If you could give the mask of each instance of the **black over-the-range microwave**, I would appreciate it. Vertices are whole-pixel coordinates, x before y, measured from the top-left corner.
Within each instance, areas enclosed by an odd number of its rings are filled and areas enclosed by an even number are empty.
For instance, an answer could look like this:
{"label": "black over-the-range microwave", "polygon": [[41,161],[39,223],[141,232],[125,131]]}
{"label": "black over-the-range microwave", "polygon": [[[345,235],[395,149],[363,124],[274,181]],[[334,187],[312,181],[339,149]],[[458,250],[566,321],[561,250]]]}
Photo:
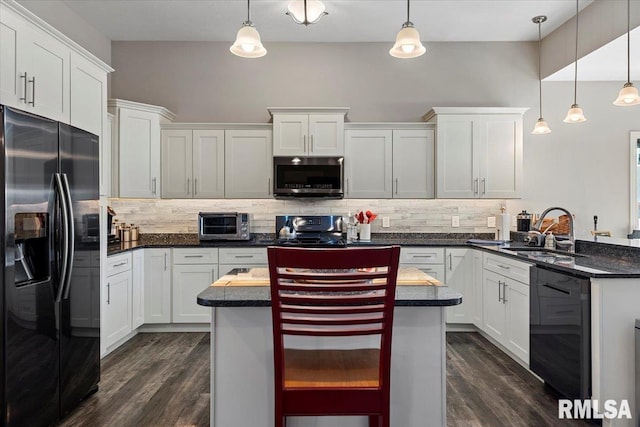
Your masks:
{"label": "black over-the-range microwave", "polygon": [[343,157],[274,157],[274,197],[278,198],[305,197],[344,198],[344,190],[343,186],[344,178]]}

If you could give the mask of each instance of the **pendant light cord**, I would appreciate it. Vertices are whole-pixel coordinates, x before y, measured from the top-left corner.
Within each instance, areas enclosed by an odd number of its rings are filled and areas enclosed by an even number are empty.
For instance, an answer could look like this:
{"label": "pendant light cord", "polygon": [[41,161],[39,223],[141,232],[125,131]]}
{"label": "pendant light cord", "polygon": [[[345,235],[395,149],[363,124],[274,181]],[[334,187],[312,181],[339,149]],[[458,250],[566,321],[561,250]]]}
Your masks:
{"label": "pendant light cord", "polygon": [[538,66],[539,88],[539,107],[540,113],[539,118],[543,118],[542,109],[542,96],[541,73],[541,27],[542,19],[538,19],[538,31],[539,35],[538,46]]}
{"label": "pendant light cord", "polygon": [[574,79],[574,105],[577,104],[577,73],[578,65],[577,67],[578,57],[578,40],[579,12],[578,8],[579,0],[576,0],[576,24],[575,47],[575,56]]}
{"label": "pendant light cord", "polygon": [[627,59],[628,65],[627,69],[628,73],[627,83],[631,83],[630,74],[630,0],[627,0]]}
{"label": "pendant light cord", "polygon": [[407,0],[407,22],[410,22],[410,0]]}
{"label": "pendant light cord", "polygon": [[247,22],[251,22],[250,13],[250,0],[247,0]]}

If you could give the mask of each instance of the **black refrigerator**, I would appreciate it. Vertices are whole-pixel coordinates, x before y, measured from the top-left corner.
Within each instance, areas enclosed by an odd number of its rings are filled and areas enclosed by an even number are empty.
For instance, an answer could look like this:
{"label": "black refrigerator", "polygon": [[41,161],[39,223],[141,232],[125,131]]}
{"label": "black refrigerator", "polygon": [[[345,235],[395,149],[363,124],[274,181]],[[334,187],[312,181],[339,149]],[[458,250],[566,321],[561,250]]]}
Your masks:
{"label": "black refrigerator", "polygon": [[0,277],[1,326],[0,331],[2,378],[1,400],[3,426],[46,426],[54,424],[68,413],[86,396],[96,391],[99,379],[100,329],[99,141],[97,136],[65,124],[0,105],[0,174],[3,190],[0,196],[3,216],[0,227],[3,266]]}

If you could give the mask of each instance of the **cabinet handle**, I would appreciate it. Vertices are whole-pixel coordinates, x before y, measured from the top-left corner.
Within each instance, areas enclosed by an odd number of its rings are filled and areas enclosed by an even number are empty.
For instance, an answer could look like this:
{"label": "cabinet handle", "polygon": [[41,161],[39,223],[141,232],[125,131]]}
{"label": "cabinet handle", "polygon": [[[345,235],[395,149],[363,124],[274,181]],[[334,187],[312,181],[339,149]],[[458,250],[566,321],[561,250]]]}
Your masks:
{"label": "cabinet handle", "polygon": [[486,195],[486,178],[483,178],[482,181],[482,194],[485,195]]}
{"label": "cabinet handle", "polygon": [[433,258],[433,256],[431,255],[412,255],[412,258]]}
{"label": "cabinet handle", "polygon": [[305,152],[307,151],[306,144],[306,135],[303,135],[303,151]]}
{"label": "cabinet handle", "polygon": [[349,180],[347,177],[346,182],[346,189],[345,189],[347,194],[349,194]]}
{"label": "cabinet handle", "polygon": [[502,300],[501,290],[502,288],[502,283],[499,279],[498,281],[498,301],[501,302]]}
{"label": "cabinet handle", "polygon": [[398,178],[396,178],[395,183],[396,184],[395,187],[396,187],[395,192],[396,196],[398,193]]}
{"label": "cabinet handle", "polygon": [[27,72],[24,72],[24,74],[21,74],[19,78],[24,79],[24,97],[18,98],[21,100],[19,101],[24,101],[25,105],[27,102],[27,80],[28,82],[27,76]]}
{"label": "cabinet handle", "polygon": [[164,271],[168,270],[167,269],[167,254],[165,251],[164,256]]}
{"label": "cabinet handle", "polygon": [[267,195],[271,195],[271,179],[269,176],[268,181],[268,186]]}
{"label": "cabinet handle", "polygon": [[503,304],[506,304],[507,301],[506,296],[506,281],[504,282],[502,282],[503,288],[503,295],[502,300]]}
{"label": "cabinet handle", "polygon": [[197,195],[197,178],[194,178],[194,183],[193,194],[196,195]]}
{"label": "cabinet handle", "polygon": [[235,255],[234,258],[253,258],[253,255]]}
{"label": "cabinet handle", "polygon": [[[35,86],[36,82],[35,80],[35,76],[30,79],[29,82],[32,83],[32,100],[29,102],[27,102],[33,106],[35,106]],[[26,97],[26,92],[25,95]]]}
{"label": "cabinet handle", "polygon": [[124,262],[118,263],[113,265],[113,267],[117,267],[122,266],[127,264],[127,263],[125,260]]}
{"label": "cabinet handle", "polygon": [[449,268],[451,272],[452,270],[452,253],[449,253]]}
{"label": "cabinet handle", "polygon": [[478,194],[478,178],[477,178],[475,179],[474,180],[474,194]]}
{"label": "cabinet handle", "polygon": [[155,195],[156,195],[156,178],[154,178],[156,177],[152,178],[152,194]]}
{"label": "cabinet handle", "polygon": [[500,264],[496,265],[500,268],[507,270],[510,270],[510,267],[508,266],[502,265]]}
{"label": "cabinet handle", "polygon": [[190,194],[190,180],[191,179],[187,178],[186,187],[186,191],[187,195]]}
{"label": "cabinet handle", "polygon": [[314,151],[314,139],[312,134],[310,137],[310,152],[313,153]]}
{"label": "cabinet handle", "polygon": [[203,255],[185,255],[184,258],[203,258]]}
{"label": "cabinet handle", "polygon": [[422,268],[419,270],[424,271],[433,271],[433,269],[431,268]]}
{"label": "cabinet handle", "polygon": [[108,282],[107,285],[107,301],[106,301],[109,306],[110,304],[110,282]]}

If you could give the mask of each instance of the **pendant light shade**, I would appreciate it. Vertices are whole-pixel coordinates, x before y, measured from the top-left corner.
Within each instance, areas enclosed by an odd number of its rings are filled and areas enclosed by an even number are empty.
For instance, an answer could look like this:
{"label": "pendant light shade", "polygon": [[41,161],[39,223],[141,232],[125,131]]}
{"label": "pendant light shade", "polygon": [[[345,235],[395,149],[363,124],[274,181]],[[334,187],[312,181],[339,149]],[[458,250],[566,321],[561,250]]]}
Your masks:
{"label": "pendant light shade", "polygon": [[627,106],[640,105],[640,97],[637,89],[630,80],[630,0],[627,0],[627,81],[622,88],[613,104],[617,106]]}
{"label": "pendant light shade", "polygon": [[536,123],[532,132],[532,133],[536,135],[550,133],[551,131],[547,123],[543,118],[542,111],[542,95],[541,72],[541,24],[547,20],[547,16],[535,16],[531,21],[538,25],[538,66],[539,88],[539,118]]}
{"label": "pendant light shade", "polygon": [[579,0],[576,0],[576,20],[575,49],[575,56],[574,79],[574,101],[573,103],[568,111],[567,115],[563,121],[566,123],[581,123],[587,120],[582,110],[577,103],[577,77],[578,55],[578,41],[579,19]]}
{"label": "pendant light shade", "polygon": [[420,40],[420,36],[418,32],[415,28],[409,17],[409,0],[407,0],[407,21],[402,25],[402,29],[398,32],[394,46],[389,51],[390,55],[397,58],[413,58],[421,56],[426,52],[426,48],[422,44]]}
{"label": "pendant light shade", "polygon": [[324,16],[328,14],[325,10],[325,6],[320,0],[296,0],[290,2],[288,5],[287,15],[291,16],[294,21],[299,24],[307,25],[316,23]]}
{"label": "pendant light shade", "polygon": [[250,0],[247,0],[247,20],[243,22],[242,26],[238,31],[235,42],[230,48],[231,53],[237,56],[247,58],[258,58],[266,55],[267,51],[264,47],[261,42],[260,36],[250,19]]}

